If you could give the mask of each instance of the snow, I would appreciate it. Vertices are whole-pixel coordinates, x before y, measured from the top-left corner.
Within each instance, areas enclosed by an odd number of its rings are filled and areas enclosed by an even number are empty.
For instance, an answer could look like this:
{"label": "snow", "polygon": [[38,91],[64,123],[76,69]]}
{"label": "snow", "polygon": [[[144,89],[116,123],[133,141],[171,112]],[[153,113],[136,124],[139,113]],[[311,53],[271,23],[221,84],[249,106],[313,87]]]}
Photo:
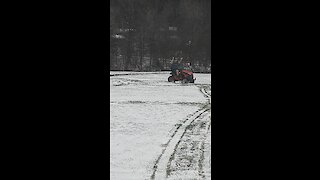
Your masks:
{"label": "snow", "polygon": [[[166,82],[170,72],[110,72],[110,173],[110,179],[115,180],[119,180],[150,179],[154,171],[154,166],[157,160],[166,148],[168,141],[176,131],[177,127],[203,107],[208,102],[208,98],[200,90],[201,85],[211,85],[211,79],[210,74],[195,74],[196,80],[195,84],[186,84]],[[206,172],[210,172],[210,167],[207,163],[204,167]],[[206,147],[210,141],[206,140]],[[207,162],[209,158],[205,158],[204,162]],[[208,89],[207,94],[212,93]],[[208,156],[205,152],[205,156]]]}

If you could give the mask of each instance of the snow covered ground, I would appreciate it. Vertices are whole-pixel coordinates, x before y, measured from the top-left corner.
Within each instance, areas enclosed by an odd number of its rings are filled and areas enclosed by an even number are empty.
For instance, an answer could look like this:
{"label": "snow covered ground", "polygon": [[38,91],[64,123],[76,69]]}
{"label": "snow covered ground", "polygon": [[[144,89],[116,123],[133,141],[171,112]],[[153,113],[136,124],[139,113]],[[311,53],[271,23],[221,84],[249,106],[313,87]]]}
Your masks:
{"label": "snow covered ground", "polygon": [[110,72],[110,96],[111,100],[110,105],[110,179],[115,180],[170,179],[210,179],[211,175],[211,143],[210,139],[211,127],[211,107],[209,99],[211,98],[211,78],[210,74],[194,74],[197,79],[194,84],[188,84],[174,83],[166,82],[170,72],[155,72],[151,73],[143,72],[130,73],[126,72]]}

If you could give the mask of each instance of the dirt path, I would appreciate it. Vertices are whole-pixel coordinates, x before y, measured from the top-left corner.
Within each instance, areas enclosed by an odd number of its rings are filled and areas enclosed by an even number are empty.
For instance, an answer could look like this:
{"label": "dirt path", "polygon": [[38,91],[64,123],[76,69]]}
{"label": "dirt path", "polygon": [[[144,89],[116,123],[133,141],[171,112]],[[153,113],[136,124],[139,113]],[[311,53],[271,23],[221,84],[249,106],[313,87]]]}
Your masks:
{"label": "dirt path", "polygon": [[211,179],[211,90],[209,85],[199,85],[200,90],[208,100],[200,109],[193,114],[189,115],[181,124],[176,124],[175,129],[155,163],[151,177],[151,179]]}

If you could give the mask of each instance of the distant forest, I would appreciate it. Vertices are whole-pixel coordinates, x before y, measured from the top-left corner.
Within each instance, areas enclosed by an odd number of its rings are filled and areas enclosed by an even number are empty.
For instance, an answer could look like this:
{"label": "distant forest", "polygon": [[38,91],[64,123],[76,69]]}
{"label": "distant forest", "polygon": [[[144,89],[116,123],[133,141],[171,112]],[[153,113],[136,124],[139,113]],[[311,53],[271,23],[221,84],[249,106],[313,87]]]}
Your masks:
{"label": "distant forest", "polygon": [[190,62],[195,71],[204,72],[211,72],[211,0],[110,0],[110,66],[111,70],[157,71],[162,70],[169,70],[172,61],[178,59],[184,62]]}

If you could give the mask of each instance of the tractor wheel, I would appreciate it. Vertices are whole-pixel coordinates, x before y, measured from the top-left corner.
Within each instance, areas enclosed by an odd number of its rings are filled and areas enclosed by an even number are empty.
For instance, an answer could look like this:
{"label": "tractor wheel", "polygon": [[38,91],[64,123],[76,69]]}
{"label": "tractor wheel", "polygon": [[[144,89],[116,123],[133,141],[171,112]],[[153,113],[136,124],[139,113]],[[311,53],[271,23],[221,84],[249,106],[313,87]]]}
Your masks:
{"label": "tractor wheel", "polygon": [[185,78],[189,81],[187,82],[192,82],[193,80],[193,75],[190,75]]}
{"label": "tractor wheel", "polygon": [[188,83],[188,80],[187,79],[183,79],[182,82],[182,84],[184,84]]}
{"label": "tractor wheel", "polygon": [[168,78],[168,82],[173,82],[174,80],[173,76],[169,76]]}

